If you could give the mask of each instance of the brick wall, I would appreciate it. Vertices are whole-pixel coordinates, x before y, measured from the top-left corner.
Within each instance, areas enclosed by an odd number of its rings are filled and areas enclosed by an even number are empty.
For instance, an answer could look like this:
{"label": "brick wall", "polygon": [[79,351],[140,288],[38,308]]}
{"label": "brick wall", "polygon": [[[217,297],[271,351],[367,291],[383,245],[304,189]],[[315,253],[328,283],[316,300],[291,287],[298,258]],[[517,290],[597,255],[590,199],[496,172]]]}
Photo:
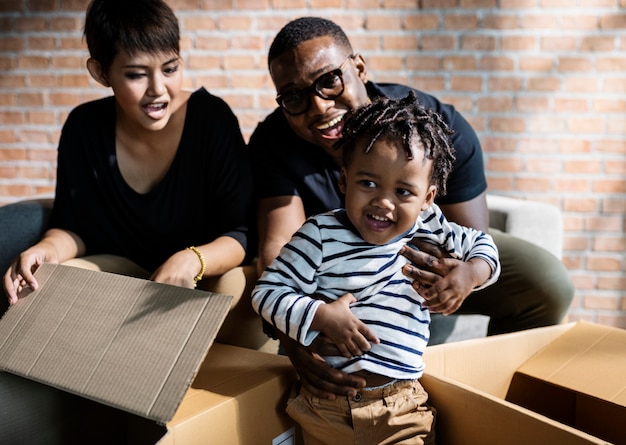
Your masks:
{"label": "brick wall", "polygon": [[[552,203],[563,210],[565,223],[564,260],[578,289],[569,319],[584,319],[626,328],[626,238],[624,234],[626,204],[626,0],[186,0],[170,0],[180,19],[187,88],[203,85],[226,100],[236,112],[246,139],[258,121],[274,107],[274,92],[266,70],[266,51],[275,33],[287,20],[302,15],[320,15],[333,19],[344,27],[358,52],[365,54],[373,80],[403,82],[436,95],[460,109],[477,130],[483,144],[490,192]],[[0,0],[0,204],[54,191],[56,149],[60,128],[69,110],[80,102],[110,94],[88,77],[84,64],[87,56],[81,33],[86,0]]]}

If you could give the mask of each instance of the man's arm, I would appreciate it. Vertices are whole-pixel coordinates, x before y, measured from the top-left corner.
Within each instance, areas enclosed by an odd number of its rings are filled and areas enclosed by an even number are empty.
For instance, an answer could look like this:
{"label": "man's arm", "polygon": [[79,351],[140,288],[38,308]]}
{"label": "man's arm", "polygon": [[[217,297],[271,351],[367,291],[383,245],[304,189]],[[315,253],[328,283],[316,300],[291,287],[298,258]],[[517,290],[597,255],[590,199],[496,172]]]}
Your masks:
{"label": "man's arm", "polygon": [[302,226],[306,218],[302,201],[300,197],[296,196],[279,196],[276,197],[260,199],[257,206],[257,221],[259,237],[259,250],[257,264],[257,273],[259,277],[265,269],[278,255],[282,247],[287,244],[295,232]]}
{"label": "man's arm", "polygon": [[445,204],[439,205],[447,220],[463,226],[470,227],[488,233],[489,221],[489,215],[486,198],[486,191],[476,197],[468,201],[451,204]]}

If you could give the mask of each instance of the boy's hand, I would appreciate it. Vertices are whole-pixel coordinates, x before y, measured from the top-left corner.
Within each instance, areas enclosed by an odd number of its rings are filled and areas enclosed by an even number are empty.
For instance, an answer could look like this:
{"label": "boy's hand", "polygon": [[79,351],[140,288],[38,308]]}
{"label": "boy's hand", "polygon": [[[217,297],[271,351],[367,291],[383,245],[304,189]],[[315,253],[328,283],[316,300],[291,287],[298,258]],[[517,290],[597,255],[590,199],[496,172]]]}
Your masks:
{"label": "boy's hand", "polygon": [[352,294],[348,293],[331,303],[324,304],[318,307],[311,328],[324,334],[337,348],[342,355],[348,358],[362,354],[372,348],[370,343],[379,343],[379,340],[373,332],[350,311],[350,304],[354,303],[356,299]]}

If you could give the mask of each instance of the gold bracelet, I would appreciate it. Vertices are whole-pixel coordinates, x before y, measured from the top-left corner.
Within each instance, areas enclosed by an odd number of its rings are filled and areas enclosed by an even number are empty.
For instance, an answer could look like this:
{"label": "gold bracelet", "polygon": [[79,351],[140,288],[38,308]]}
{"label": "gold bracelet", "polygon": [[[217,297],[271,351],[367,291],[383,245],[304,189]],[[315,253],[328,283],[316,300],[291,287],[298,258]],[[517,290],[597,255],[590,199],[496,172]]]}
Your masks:
{"label": "gold bracelet", "polygon": [[194,289],[196,286],[198,281],[202,279],[206,269],[206,265],[204,257],[202,253],[199,249],[194,246],[191,246],[186,249],[193,251],[198,257],[200,261],[201,265],[201,269],[199,273],[194,277]]}

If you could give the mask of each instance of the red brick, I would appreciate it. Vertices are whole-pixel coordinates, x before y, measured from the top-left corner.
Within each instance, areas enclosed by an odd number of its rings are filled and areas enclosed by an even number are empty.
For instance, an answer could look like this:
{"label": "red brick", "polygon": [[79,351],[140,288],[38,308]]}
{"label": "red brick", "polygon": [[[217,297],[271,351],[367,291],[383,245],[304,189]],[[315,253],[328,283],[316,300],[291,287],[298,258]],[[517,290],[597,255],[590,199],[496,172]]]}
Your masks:
{"label": "red brick", "polygon": [[604,119],[601,117],[596,118],[590,117],[577,117],[569,119],[568,124],[569,131],[573,133],[591,133],[600,134],[604,127]]}
{"label": "red brick", "polygon": [[498,96],[492,95],[488,96],[482,97],[477,101],[478,111],[483,113],[488,112],[503,112],[508,111],[513,109],[513,98],[507,95],[505,96]]}
{"label": "red brick", "polygon": [[[218,11],[225,10],[232,10],[234,4],[233,0],[201,0],[201,9],[206,10]],[[267,7],[267,4],[265,4],[261,1],[253,2],[247,2],[239,0],[236,2],[240,9],[249,9],[252,4],[255,3]],[[187,0],[189,4],[189,8],[188,9],[192,10],[196,8],[197,2],[196,0]]]}
{"label": "red brick", "polygon": [[597,199],[585,198],[568,197],[563,199],[563,206],[562,210],[567,212],[584,213],[592,213],[598,211]]}
{"label": "red brick", "polygon": [[626,100],[622,99],[595,99],[593,105],[593,110],[598,112],[605,113],[626,113]]}
{"label": "red brick", "polygon": [[554,100],[554,111],[559,113],[564,112],[578,112],[576,113],[587,112],[589,109],[588,100],[583,98],[563,97],[555,97]]}
{"label": "red brick", "polygon": [[558,71],[566,73],[572,72],[581,73],[592,72],[594,69],[594,63],[591,59],[583,57],[560,57],[558,60]]}
{"label": "red brick", "polygon": [[504,173],[514,173],[522,171],[523,163],[521,159],[517,158],[512,158],[504,157],[500,158],[490,157],[486,164],[486,168],[491,171],[496,171]]}
{"label": "red brick", "polygon": [[419,76],[413,77],[410,82],[410,86],[417,89],[430,92],[441,91],[445,89],[445,80],[441,77],[438,76],[434,77],[426,77]]}
{"label": "red brick", "polygon": [[600,19],[600,28],[605,30],[609,30],[613,29],[617,30],[622,31],[626,28],[626,13],[620,14],[614,14],[602,16]]}
{"label": "red brick", "polygon": [[496,39],[494,36],[484,35],[466,35],[461,37],[461,49],[467,51],[494,51],[496,48]]}
{"label": "red brick", "polygon": [[383,0],[383,8],[388,9],[415,9],[419,7],[419,0]]}
{"label": "red brick", "polygon": [[426,35],[421,38],[420,43],[420,49],[427,51],[448,50],[452,50],[457,48],[457,44],[456,40],[453,36],[447,35]]}
{"label": "red brick", "polygon": [[249,31],[251,27],[251,17],[243,17],[240,15],[227,15],[219,18],[217,25],[218,29],[222,31],[239,31],[243,30],[245,31]]}
{"label": "red brick", "polygon": [[63,33],[67,33],[71,31],[82,31],[83,25],[82,20],[82,16],[80,19],[76,17],[51,17],[49,27],[51,31],[58,31]]}
{"label": "red brick", "polygon": [[574,30],[578,32],[585,31],[589,31],[594,30],[599,28],[599,22],[598,18],[590,15],[562,15],[560,22],[562,30]]}
{"label": "red brick", "polygon": [[460,7],[466,9],[475,9],[477,8],[482,9],[486,8],[493,9],[496,5],[496,0],[460,0]]}
{"label": "red brick", "polygon": [[403,20],[401,15],[386,15],[374,14],[366,17],[366,24],[365,28],[369,31],[378,31],[393,30],[397,30],[401,29],[402,24]]}
{"label": "red brick", "polygon": [[558,51],[572,51],[576,49],[577,40],[572,36],[546,36],[540,38],[540,48],[544,51],[549,51],[553,52]]}
{"label": "red brick", "polygon": [[448,14],[444,16],[443,24],[444,29],[457,31],[460,30],[474,30],[478,28],[479,18],[474,14]]}
{"label": "red brick", "polygon": [[443,68],[447,71],[475,71],[477,67],[476,59],[472,56],[459,56],[456,55],[452,56],[448,56],[443,59]]}
{"label": "red brick", "polygon": [[565,173],[579,174],[596,173],[600,172],[602,167],[602,162],[598,161],[586,159],[581,159],[577,160],[566,160],[564,164],[564,169]]}
{"label": "red brick", "polygon": [[626,237],[623,236],[619,237],[611,237],[600,235],[596,235],[593,240],[593,250],[596,252],[619,252],[623,253],[626,249]]}
{"label": "red brick", "polygon": [[453,91],[482,91],[483,79],[479,77],[467,76],[455,76],[450,79],[450,86]]}
{"label": "red brick", "polygon": [[[433,14],[409,14],[405,18],[405,29],[410,30],[424,31],[433,30],[437,29],[439,20],[438,16]],[[355,1],[360,2],[360,0]]]}
{"label": "red brick", "polygon": [[550,13],[543,13],[538,15],[528,14],[524,14],[521,18],[521,26],[523,29],[540,30],[552,30],[559,29],[558,25],[559,21],[557,17]]}
{"label": "red brick", "polygon": [[503,50],[508,51],[527,51],[536,49],[537,43],[537,38],[530,36],[514,36],[510,37],[504,36],[506,37],[502,37],[501,45]]}
{"label": "red brick", "polygon": [[[512,71],[515,66],[515,62],[510,57],[498,56],[485,56],[480,58],[479,64],[481,69],[487,71]],[[493,79],[489,79],[490,84]],[[521,83],[518,80],[517,84]]]}
{"label": "red brick", "polygon": [[510,77],[491,77],[488,81],[488,90],[493,92],[496,91],[519,91],[522,86],[522,81],[520,78]]}
{"label": "red brick", "polygon": [[554,185],[552,188],[553,190],[558,192],[575,193],[587,193],[591,191],[591,184],[589,180],[584,178],[569,178],[559,177],[554,179]]}
{"label": "red brick", "polygon": [[418,46],[418,40],[417,36],[411,35],[403,35],[401,36],[393,36],[383,37],[382,49],[386,51],[407,50],[415,50]]}
{"label": "red brick", "polygon": [[557,91],[560,86],[560,78],[556,77],[538,77],[536,78],[530,78],[528,81],[528,91]]}
{"label": "red brick", "polygon": [[569,76],[564,79],[564,90],[568,92],[573,92],[578,94],[583,93],[592,93],[600,90],[600,82],[597,76],[577,77],[573,77]]}
{"label": "red brick", "polygon": [[410,70],[417,71],[437,71],[441,69],[442,62],[439,57],[432,56],[410,55],[406,59],[406,68]]}
{"label": "red brick", "polygon": [[548,176],[562,171],[562,163],[560,160],[552,158],[548,159],[542,158],[531,158],[526,160],[525,164],[526,166],[525,171],[534,174],[542,174]]}
{"label": "red brick", "polygon": [[526,113],[540,112],[544,112],[550,109],[549,99],[546,97],[525,97],[521,96],[516,99],[515,104],[515,110]]}
{"label": "red brick", "polygon": [[600,275],[598,278],[598,289],[607,290],[621,290],[626,289],[626,277],[621,274],[616,276],[608,276]]}
{"label": "red brick", "polygon": [[600,193],[626,193],[626,179],[604,179],[600,180],[594,180],[593,192]]}
{"label": "red brick", "polygon": [[510,30],[520,29],[520,23],[518,17],[515,15],[499,15],[487,15],[483,18],[482,25],[483,29]]}
{"label": "red brick", "polygon": [[342,0],[310,0],[311,5],[309,6],[314,9],[331,8],[340,8],[344,5]]}
{"label": "red brick", "polygon": [[580,51],[591,51],[595,52],[608,51],[613,51],[615,48],[614,38],[610,36],[585,36],[581,38],[580,47]]}
{"label": "red brick", "polygon": [[618,197],[614,198],[610,197],[602,199],[602,211],[605,213],[619,213],[626,214],[626,198],[620,198]]}

